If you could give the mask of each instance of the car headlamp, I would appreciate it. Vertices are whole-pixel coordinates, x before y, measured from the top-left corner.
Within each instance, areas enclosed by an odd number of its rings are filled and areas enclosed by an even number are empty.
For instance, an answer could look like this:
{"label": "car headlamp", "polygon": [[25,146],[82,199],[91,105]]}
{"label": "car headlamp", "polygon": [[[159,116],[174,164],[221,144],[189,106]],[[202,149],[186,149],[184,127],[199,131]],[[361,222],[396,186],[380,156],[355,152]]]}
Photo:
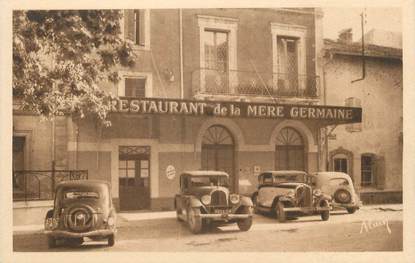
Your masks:
{"label": "car headlamp", "polygon": [[112,217],[109,217],[107,222],[108,226],[113,226],[115,224],[115,220],[114,217],[110,216]]}
{"label": "car headlamp", "polygon": [[295,197],[295,191],[294,190],[290,190],[287,194],[288,197],[293,198]]}
{"label": "car headlamp", "polygon": [[236,204],[239,203],[240,199],[239,195],[235,194],[231,194],[230,197],[230,201],[232,204]]}
{"label": "car headlamp", "polygon": [[209,205],[211,202],[211,196],[209,195],[205,195],[201,197],[201,202],[205,205]]}
{"label": "car headlamp", "polygon": [[315,189],[313,192],[313,196],[314,194],[317,198],[318,197],[322,195],[322,191],[320,189]]}

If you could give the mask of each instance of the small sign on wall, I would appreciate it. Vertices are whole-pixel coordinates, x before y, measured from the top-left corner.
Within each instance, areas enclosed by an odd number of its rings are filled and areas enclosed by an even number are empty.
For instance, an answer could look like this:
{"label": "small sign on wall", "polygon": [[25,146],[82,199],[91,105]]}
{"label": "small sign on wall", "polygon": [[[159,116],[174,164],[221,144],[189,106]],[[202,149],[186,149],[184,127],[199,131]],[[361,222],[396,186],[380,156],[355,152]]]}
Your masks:
{"label": "small sign on wall", "polygon": [[176,175],[176,171],[174,166],[172,165],[168,165],[166,169],[166,176],[169,180],[173,180],[174,179]]}
{"label": "small sign on wall", "polygon": [[258,176],[259,175],[261,171],[261,167],[258,165],[254,165],[254,169],[253,167],[254,172],[254,176]]}

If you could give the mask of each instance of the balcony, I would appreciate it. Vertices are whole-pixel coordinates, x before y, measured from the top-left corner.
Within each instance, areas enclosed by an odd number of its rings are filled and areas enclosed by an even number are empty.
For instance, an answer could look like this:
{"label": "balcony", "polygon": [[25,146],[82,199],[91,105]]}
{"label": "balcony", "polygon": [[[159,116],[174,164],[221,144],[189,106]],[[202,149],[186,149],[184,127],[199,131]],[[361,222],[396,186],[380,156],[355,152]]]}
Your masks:
{"label": "balcony", "polygon": [[207,69],[197,69],[192,74],[192,78],[193,92],[194,96],[206,96],[213,95],[236,96],[259,97],[268,97],[292,99],[318,100],[320,95],[320,81],[318,76],[310,75],[298,75],[267,72],[235,71],[228,71],[222,72],[217,70]]}

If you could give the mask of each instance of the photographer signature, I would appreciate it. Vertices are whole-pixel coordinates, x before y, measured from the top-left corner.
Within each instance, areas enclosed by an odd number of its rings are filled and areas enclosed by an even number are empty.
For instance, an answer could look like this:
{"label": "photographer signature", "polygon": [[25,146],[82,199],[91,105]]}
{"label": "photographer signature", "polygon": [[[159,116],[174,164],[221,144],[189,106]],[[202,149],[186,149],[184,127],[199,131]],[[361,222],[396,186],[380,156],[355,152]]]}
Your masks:
{"label": "photographer signature", "polygon": [[363,221],[361,225],[360,234],[362,234],[363,232],[367,232],[366,233],[376,228],[382,227],[384,226],[389,234],[391,234],[391,230],[389,226],[387,218],[383,220],[376,220],[378,221],[367,220]]}

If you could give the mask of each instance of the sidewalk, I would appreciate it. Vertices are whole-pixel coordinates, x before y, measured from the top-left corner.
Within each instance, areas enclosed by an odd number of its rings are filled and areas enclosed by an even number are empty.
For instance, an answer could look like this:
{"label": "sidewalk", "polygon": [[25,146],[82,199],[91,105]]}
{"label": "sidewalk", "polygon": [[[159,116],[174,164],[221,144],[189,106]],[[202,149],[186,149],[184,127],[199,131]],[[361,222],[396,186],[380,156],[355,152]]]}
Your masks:
{"label": "sidewalk", "polygon": [[[160,219],[175,218],[175,211],[157,212],[150,212],[152,211],[144,212],[121,212],[117,214],[118,226],[124,226],[128,224],[128,222],[133,221]],[[364,211],[374,210],[385,211],[403,211],[403,204],[378,204],[374,205],[365,205],[359,210]],[[13,234],[21,234],[31,232],[42,232],[45,226],[42,225],[21,225],[17,226],[13,226]]]}

